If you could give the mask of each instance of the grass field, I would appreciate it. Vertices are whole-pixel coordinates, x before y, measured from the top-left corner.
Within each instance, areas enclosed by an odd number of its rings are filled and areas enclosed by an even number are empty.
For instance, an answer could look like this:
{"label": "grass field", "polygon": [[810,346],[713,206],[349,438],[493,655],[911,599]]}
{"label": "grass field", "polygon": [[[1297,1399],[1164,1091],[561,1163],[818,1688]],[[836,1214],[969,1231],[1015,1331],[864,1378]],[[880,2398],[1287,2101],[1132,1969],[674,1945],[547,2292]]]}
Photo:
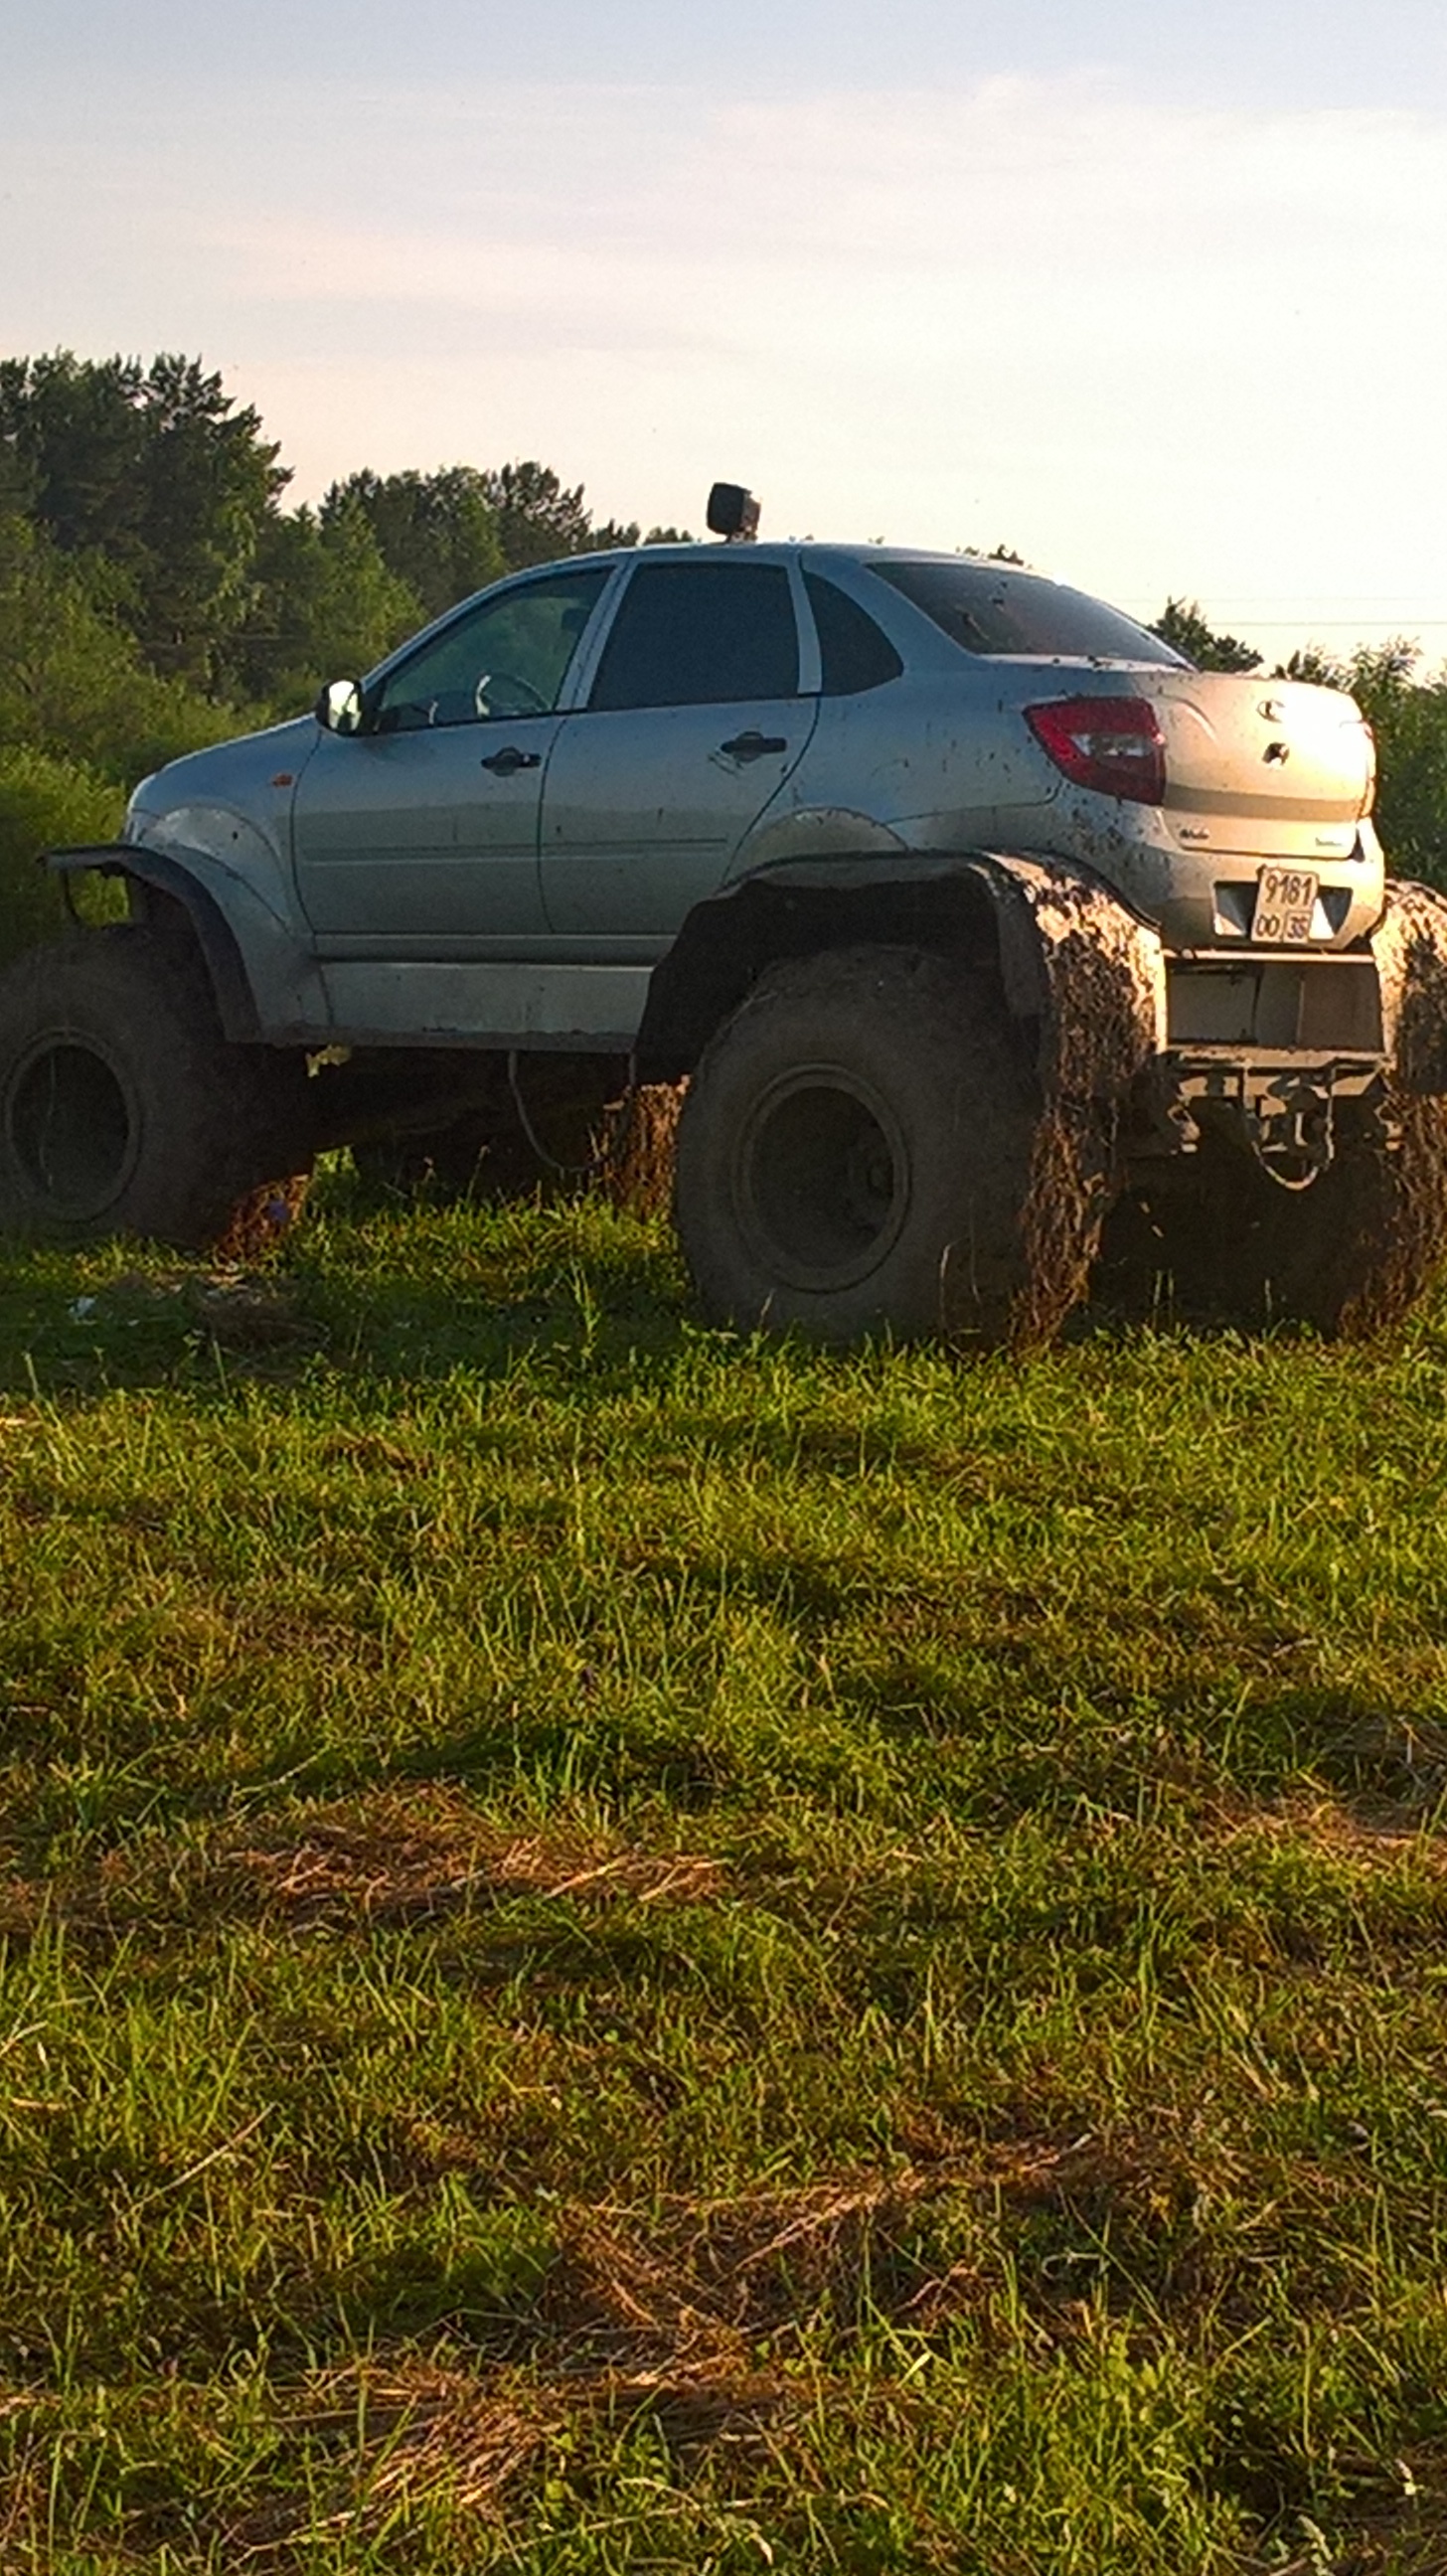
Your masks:
{"label": "grass field", "polygon": [[836,1357],[712,1336],[693,1322],[666,1238],[605,1209],[365,1213],[339,1182],[270,1272],[247,1281],[121,1252],[12,1259],[0,1285],[0,2567],[64,2576],[288,2570],[607,2576],[657,2569],[986,2576],[1374,2576],[1447,2570],[1447,1305],[1388,1351],[1092,1331],[1046,1357],[963,1366],[936,1352]]}

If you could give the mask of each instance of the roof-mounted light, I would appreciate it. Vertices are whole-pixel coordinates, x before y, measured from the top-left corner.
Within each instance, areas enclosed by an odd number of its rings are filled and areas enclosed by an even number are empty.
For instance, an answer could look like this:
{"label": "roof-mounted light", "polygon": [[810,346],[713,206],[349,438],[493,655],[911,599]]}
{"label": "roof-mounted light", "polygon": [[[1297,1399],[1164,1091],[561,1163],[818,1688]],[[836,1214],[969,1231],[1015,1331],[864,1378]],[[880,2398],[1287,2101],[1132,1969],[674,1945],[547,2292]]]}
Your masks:
{"label": "roof-mounted light", "polygon": [[761,505],[746,488],[717,481],[710,491],[705,522],[710,532],[734,543],[751,542],[757,538]]}

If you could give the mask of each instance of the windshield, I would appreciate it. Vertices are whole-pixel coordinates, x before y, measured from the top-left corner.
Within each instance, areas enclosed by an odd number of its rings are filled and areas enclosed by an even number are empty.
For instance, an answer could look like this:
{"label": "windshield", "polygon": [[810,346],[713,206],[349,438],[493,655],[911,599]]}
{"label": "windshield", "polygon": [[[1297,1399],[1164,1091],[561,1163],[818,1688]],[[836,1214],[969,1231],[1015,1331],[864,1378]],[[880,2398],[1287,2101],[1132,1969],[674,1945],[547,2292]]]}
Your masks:
{"label": "windshield", "polygon": [[1098,659],[1182,666],[1182,657],[1161,639],[1111,607],[1083,593],[1001,563],[977,559],[886,559],[872,559],[867,567],[923,611],[953,641],[974,654]]}

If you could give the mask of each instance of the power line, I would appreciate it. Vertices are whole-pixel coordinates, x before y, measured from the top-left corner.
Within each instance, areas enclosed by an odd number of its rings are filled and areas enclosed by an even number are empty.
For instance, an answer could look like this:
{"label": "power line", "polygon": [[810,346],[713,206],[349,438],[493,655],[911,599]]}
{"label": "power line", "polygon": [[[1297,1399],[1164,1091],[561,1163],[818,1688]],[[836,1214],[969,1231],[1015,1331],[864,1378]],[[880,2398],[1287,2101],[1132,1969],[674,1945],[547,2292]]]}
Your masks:
{"label": "power line", "polygon": [[[1423,617],[1404,612],[1372,617],[1346,616],[1320,617],[1308,611],[1296,612],[1263,609],[1243,611],[1229,605],[1224,608],[1212,605],[1210,614],[1214,618],[1234,619],[1244,615],[1248,621],[1268,625],[1296,625],[1308,623],[1316,627],[1353,628],[1363,623],[1374,626],[1391,626],[1394,631],[1447,629],[1447,616]],[[1160,603],[1121,598],[1116,602],[1122,609],[1138,614],[1157,609]],[[1204,616],[1205,610],[1201,603],[1194,603]]]}

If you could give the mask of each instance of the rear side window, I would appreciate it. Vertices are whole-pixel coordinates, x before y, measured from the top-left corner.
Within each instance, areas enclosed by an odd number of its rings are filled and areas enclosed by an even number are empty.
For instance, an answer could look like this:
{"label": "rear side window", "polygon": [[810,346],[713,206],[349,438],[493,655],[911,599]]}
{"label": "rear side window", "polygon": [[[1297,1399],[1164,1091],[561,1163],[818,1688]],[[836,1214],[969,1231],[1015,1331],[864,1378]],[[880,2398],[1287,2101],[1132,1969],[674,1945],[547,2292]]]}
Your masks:
{"label": "rear side window", "polygon": [[1004,565],[973,559],[946,560],[872,559],[867,568],[926,613],[950,639],[974,654],[1103,659],[1182,666],[1182,657],[1160,639],[1118,611],[1078,591]]}
{"label": "rear side window", "polygon": [[717,560],[711,562],[641,565],[634,570],[606,644],[590,700],[592,708],[613,710],[789,697],[798,694],[799,663],[796,621],[788,573],[782,566]]}
{"label": "rear side window", "polygon": [[900,676],[904,667],[899,654],[871,617],[830,580],[808,571],[804,577],[820,646],[822,695],[829,696],[856,694],[876,688]]}

